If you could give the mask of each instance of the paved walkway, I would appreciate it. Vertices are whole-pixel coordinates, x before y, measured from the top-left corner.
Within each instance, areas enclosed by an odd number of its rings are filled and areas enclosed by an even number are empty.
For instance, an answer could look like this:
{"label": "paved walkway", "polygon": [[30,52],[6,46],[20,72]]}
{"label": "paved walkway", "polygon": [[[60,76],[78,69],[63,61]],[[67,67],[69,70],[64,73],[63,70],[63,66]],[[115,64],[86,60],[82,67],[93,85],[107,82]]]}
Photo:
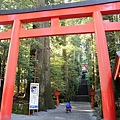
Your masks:
{"label": "paved walkway", "polygon": [[97,117],[93,116],[93,111],[90,106],[90,103],[88,102],[71,102],[72,106],[72,112],[70,113],[66,113],[65,108],[65,103],[60,104],[57,108],[52,110],[48,110],[47,112],[40,112],[39,111],[38,116],[34,115],[26,116],[28,115],[20,115],[12,114],[12,116],[11,120],[96,120],[96,118]]}

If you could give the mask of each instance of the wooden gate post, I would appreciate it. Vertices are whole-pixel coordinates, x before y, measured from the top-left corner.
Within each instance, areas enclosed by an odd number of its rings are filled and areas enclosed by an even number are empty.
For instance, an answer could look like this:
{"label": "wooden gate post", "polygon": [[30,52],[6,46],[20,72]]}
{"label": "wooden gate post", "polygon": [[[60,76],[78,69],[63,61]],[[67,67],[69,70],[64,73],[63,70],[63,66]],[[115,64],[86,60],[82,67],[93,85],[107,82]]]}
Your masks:
{"label": "wooden gate post", "polygon": [[112,76],[110,67],[109,56],[108,51],[106,38],[104,26],[102,18],[102,16],[101,12],[97,11],[93,13],[93,18],[95,31],[96,43],[97,52],[99,68],[100,80],[101,91],[102,97],[102,104],[103,110],[104,120],[116,120],[116,114],[115,105],[113,89],[112,80]]}
{"label": "wooden gate post", "polygon": [[1,111],[1,120],[9,120],[11,119],[12,107],[13,100],[14,90],[14,86],[16,73],[16,69],[18,56],[20,41],[19,39],[19,35],[21,24],[22,23],[18,20],[14,20],[13,27],[12,31],[10,44],[8,56],[6,69],[5,78],[3,92],[2,98]]}

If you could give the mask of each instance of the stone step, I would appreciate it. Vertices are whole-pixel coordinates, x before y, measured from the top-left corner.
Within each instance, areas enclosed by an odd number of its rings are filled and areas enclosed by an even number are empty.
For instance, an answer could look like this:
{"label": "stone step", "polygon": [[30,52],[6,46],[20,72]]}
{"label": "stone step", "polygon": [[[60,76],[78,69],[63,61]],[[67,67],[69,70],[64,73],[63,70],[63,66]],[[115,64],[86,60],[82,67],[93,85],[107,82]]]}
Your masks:
{"label": "stone step", "polygon": [[89,102],[90,100],[90,96],[86,95],[76,95],[75,99],[74,100],[74,101],[85,102]]}
{"label": "stone step", "polygon": [[88,86],[86,85],[80,85],[78,89],[78,95],[88,95]]}
{"label": "stone step", "polygon": [[87,85],[87,80],[81,79],[81,81],[80,85]]}

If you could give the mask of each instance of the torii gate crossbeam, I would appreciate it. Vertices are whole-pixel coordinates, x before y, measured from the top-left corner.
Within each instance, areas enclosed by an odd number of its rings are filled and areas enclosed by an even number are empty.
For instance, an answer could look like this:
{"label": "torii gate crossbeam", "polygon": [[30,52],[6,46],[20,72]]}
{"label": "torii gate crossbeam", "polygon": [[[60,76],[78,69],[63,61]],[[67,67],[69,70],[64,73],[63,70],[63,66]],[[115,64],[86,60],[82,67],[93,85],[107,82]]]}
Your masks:
{"label": "torii gate crossbeam", "polygon": [[[9,30],[6,32],[0,32],[0,40],[4,40],[11,39],[10,44],[7,62],[5,77],[3,93],[2,99],[1,110],[1,120],[10,120],[11,116],[13,99],[14,86],[16,71],[17,62],[20,42],[20,38],[42,37],[49,36],[63,35],[76,34],[80,34],[95,33],[98,62],[99,66],[100,80],[101,87],[102,101],[104,120],[116,120],[116,114],[114,96],[112,82],[112,76],[110,66],[108,51],[106,39],[105,32],[118,31],[120,31],[120,22],[110,22],[102,19],[103,14],[104,15],[115,14],[120,14],[120,4],[119,0],[90,0],[93,1],[89,3],[88,1],[76,3],[77,4],[68,4],[64,6],[59,5],[55,6],[43,7],[39,9],[34,9],[30,11],[21,10],[16,12],[10,11],[0,11],[0,25],[2,25],[13,24],[13,28]],[[82,17],[92,17],[93,21],[85,25],[64,26],[60,26],[60,20],[64,19],[75,18],[80,18]],[[48,28],[41,28],[29,30],[25,30],[22,26],[23,23],[36,22],[40,22],[43,21],[50,21],[52,25]]]}

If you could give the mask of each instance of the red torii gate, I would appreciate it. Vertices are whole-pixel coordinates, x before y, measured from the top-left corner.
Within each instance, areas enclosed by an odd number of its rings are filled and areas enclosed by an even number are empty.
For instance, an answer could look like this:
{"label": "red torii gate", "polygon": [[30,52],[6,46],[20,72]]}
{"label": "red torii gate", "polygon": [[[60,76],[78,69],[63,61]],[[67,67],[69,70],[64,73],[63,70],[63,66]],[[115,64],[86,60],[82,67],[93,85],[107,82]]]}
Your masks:
{"label": "red torii gate", "polygon": [[[49,36],[63,35],[74,34],[80,34],[95,33],[97,52],[99,68],[100,78],[102,101],[104,120],[116,120],[116,113],[115,106],[113,89],[112,82],[112,76],[110,66],[108,51],[105,32],[118,31],[120,31],[120,22],[110,22],[102,19],[102,15],[115,14],[120,14],[120,4],[119,0],[93,0],[89,1],[78,3],[61,5],[53,6],[42,7],[37,9],[37,8],[32,9],[28,10],[14,10],[6,12],[7,11],[0,11],[0,25],[2,25],[13,24],[13,28],[9,30],[6,32],[0,32],[0,39],[3,40],[11,39],[10,44],[7,63],[5,77],[3,93],[2,99],[1,110],[1,118],[0,120],[10,120],[11,116],[13,99],[14,87],[15,78],[18,55],[20,42],[20,38],[42,37]],[[80,18],[83,17],[92,17],[93,21],[85,25],[65,26],[61,26],[60,27],[59,20],[63,19],[76,18]],[[40,22],[42,21],[51,21],[51,27],[47,28],[41,28],[29,30],[24,30],[26,29],[22,28],[22,23],[35,22]]]}

